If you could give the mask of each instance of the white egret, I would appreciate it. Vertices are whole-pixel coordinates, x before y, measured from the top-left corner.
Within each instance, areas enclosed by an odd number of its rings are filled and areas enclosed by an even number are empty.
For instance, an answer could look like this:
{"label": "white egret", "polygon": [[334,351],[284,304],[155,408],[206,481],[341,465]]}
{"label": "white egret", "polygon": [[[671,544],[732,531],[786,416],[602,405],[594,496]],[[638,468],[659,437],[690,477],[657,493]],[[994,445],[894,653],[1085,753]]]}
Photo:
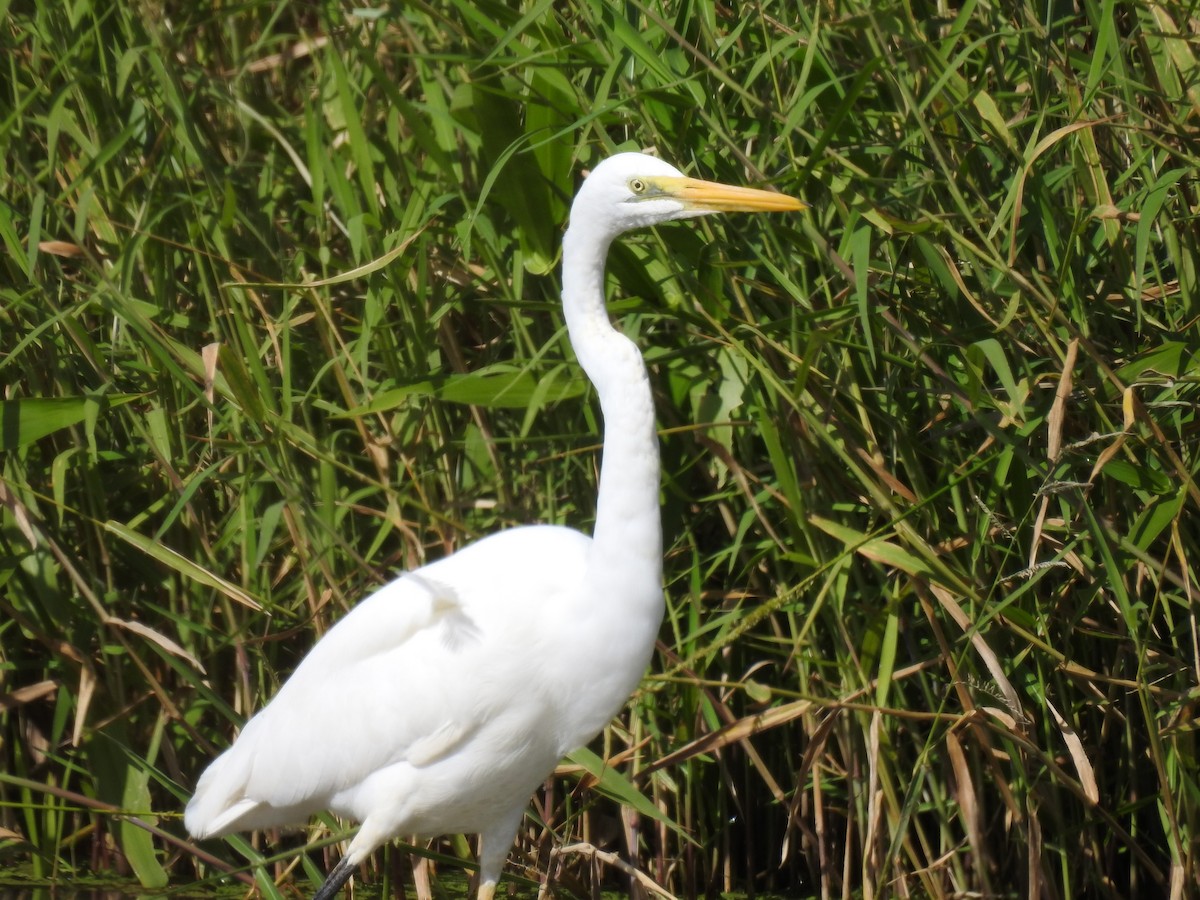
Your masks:
{"label": "white egret", "polygon": [[250,720],[233,745],[205,770],[184,815],[187,829],[195,838],[301,823],[323,808],[362,823],[360,830],[314,897],[330,899],[372,851],[395,836],[479,833],[479,900],[490,900],[529,798],[564,755],[592,740],[626,702],[647,669],[664,610],[657,436],[650,384],[641,354],[608,320],[603,289],[605,257],[613,238],[630,229],[717,212],[800,210],[804,204],[783,194],[698,181],[653,156],[622,152],[597,165],[578,191],[563,240],[562,301],[571,343],[599,398],[604,420],[603,455],[593,536],[563,527],[538,524],[504,531],[400,577],[363,600],[318,642],[269,704]]}

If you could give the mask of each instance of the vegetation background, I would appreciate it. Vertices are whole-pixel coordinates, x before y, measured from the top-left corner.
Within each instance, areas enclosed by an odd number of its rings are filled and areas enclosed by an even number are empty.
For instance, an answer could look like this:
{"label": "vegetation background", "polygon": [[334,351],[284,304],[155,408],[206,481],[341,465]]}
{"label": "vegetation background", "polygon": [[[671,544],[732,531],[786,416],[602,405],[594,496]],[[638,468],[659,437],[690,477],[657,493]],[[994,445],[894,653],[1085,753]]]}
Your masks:
{"label": "vegetation background", "polygon": [[[331,823],[298,837],[187,844],[178,815],[199,771],[276,689],[311,643],[366,591],[398,572],[509,524],[546,520],[588,527],[595,487],[599,416],[573,361],[557,306],[556,244],[583,169],[617,149],[652,148],[699,177],[778,187],[813,204],[805,215],[704,220],[634,236],[611,253],[612,309],[650,357],[662,430],[668,612],[655,665],[625,715],[537,796],[509,865],[509,886],[550,879],[563,894],[630,885],[615,867],[550,847],[584,843],[615,853],[677,896],[773,891],[795,896],[1181,897],[1197,890],[1198,487],[1200,22],[1195,2],[839,0],[733,3],[647,1],[219,2],[0,2],[0,391],[0,879],[68,885],[95,871],[134,876],[146,887],[213,885],[231,864],[268,894],[318,878]],[[438,842],[435,891],[454,890],[470,856],[461,838]],[[382,854],[365,877],[394,892],[397,854]]]}

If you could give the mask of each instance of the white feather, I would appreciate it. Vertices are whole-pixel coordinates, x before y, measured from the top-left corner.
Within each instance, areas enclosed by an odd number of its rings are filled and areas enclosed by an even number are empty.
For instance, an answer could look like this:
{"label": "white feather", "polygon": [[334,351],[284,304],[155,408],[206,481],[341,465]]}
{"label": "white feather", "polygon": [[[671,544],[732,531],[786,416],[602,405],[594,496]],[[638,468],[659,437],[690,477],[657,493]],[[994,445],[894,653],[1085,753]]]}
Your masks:
{"label": "white feather", "polygon": [[481,899],[490,897],[528,798],[564,754],[592,739],[619,710],[647,668],[663,613],[658,444],[649,378],[637,346],[613,328],[604,306],[604,261],[611,240],[632,228],[718,211],[800,209],[802,204],[780,195],[690,180],[660,159],[621,153],[596,167],[576,196],[563,245],[563,306],[573,348],[599,397],[606,425],[594,537],[559,527],[535,526],[502,532],[396,580],[361,602],[319,642],[267,707],[249,722],[234,745],[205,772],[185,813],[185,826],[197,837],[298,822],[326,807],[363,823],[358,834],[318,894],[330,898],[369,851],[395,835],[480,832]]}

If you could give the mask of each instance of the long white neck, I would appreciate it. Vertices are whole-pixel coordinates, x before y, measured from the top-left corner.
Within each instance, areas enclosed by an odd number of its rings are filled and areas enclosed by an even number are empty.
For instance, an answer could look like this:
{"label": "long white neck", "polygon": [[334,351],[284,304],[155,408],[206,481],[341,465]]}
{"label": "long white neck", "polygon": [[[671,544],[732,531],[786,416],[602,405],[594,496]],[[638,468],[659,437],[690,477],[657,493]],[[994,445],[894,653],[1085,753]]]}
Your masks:
{"label": "long white neck", "polygon": [[632,606],[630,612],[656,631],[662,617],[662,542],[659,497],[660,463],[652,395],[643,358],[634,343],[615,329],[609,320],[604,297],[604,264],[611,239],[585,220],[573,222],[563,238],[563,305],[571,342],[581,365],[598,392],[604,420],[604,443],[589,580],[604,585],[605,602]]}

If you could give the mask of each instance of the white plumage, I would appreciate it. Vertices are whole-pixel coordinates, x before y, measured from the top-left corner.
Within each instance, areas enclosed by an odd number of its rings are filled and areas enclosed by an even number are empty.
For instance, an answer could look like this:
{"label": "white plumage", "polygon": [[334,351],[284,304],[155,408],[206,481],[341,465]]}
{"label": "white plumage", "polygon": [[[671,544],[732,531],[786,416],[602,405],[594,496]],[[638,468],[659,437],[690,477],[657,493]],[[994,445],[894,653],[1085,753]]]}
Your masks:
{"label": "white plumage", "polygon": [[319,641],[270,703],[248,723],[235,743],[205,771],[185,812],[185,827],[197,838],[303,822],[324,808],[363,824],[315,897],[328,900],[372,850],[396,836],[480,833],[480,898],[490,899],[529,797],[565,754],[591,740],[621,708],[648,666],[662,614],[659,460],[651,392],[641,354],[608,320],[603,297],[604,257],[613,238],[631,228],[718,211],[797,210],[803,205],[784,195],[695,181],[658,159],[638,154],[619,154],[598,165],[578,192],[563,243],[563,304],[572,344],[599,397],[606,427],[594,536],[557,526],[529,526],[500,532],[395,580],[363,600]]}

